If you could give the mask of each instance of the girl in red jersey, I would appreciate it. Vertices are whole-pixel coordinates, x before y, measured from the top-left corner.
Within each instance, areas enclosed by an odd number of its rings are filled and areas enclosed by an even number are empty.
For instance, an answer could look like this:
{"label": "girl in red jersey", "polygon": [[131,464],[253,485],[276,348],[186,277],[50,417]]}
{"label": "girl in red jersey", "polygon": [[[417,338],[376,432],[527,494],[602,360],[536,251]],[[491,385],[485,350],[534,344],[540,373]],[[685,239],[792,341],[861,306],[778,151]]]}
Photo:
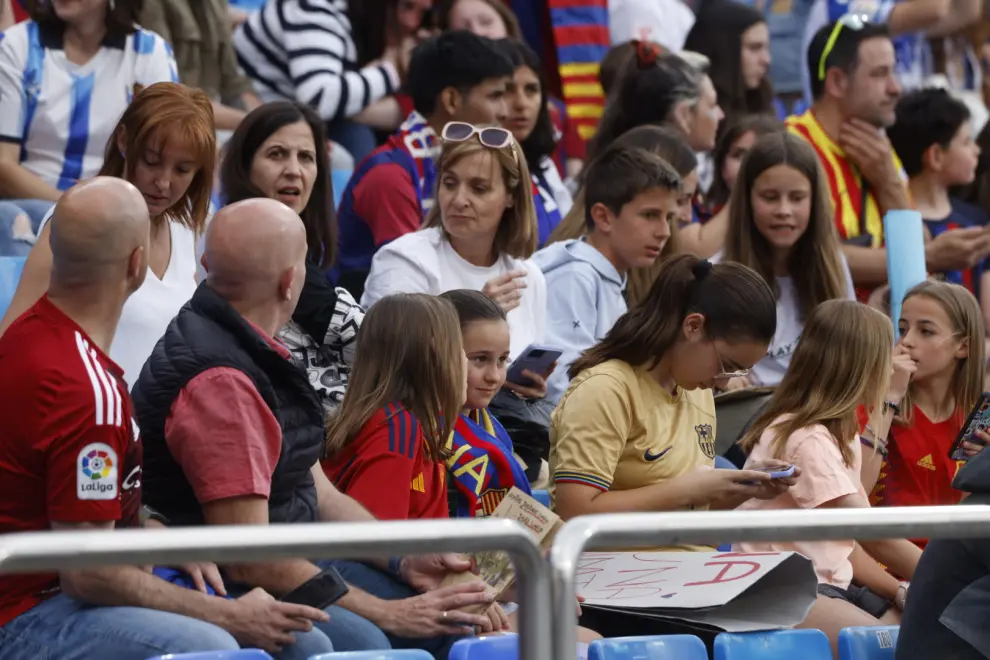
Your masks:
{"label": "girl in red jersey", "polygon": [[425,294],[399,294],[384,298],[368,312],[357,339],[357,359],[339,412],[328,424],[324,471],[338,489],[354,498],[379,519],[411,519],[447,517],[445,469],[446,441],[451,429],[447,420],[460,410],[465,399],[465,359],[457,316],[450,302]]}
{"label": "girl in red jersey", "polygon": [[[869,430],[863,432],[864,443],[876,442],[878,451],[872,474],[880,471],[870,499],[877,506],[907,506],[956,504],[962,499],[963,493],[952,488],[953,478],[962,463],[949,459],[950,448],[983,390],[985,357],[983,320],[979,304],[970,292],[960,285],[927,280],[910,290],[904,300],[898,325],[900,338],[896,351],[907,355],[916,366],[905,396],[896,410],[892,408],[888,415],[897,414],[891,427],[888,439],[876,441]],[[966,443],[967,454],[979,452],[982,446]],[[990,442],[990,436],[980,433],[981,439]],[[926,541],[916,540],[922,548]]]}

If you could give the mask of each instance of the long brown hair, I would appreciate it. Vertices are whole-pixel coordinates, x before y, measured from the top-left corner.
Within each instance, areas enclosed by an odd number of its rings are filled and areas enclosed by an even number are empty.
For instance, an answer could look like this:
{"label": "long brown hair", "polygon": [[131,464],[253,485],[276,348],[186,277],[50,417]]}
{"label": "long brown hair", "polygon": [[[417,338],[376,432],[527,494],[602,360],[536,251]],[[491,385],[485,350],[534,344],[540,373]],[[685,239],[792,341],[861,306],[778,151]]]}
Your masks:
{"label": "long brown hair", "polygon": [[[783,454],[789,437],[798,430],[815,425],[823,425],[834,439],[846,466],[853,466],[853,441],[858,429],[856,410],[861,405],[865,405],[876,414],[882,414],[883,402],[890,381],[893,335],[890,319],[869,306],[851,300],[830,300],[819,305],[809,316],[789,367],[766,407],[740,442],[742,449],[749,453],[768,429],[772,428],[773,436],[769,446],[770,455],[779,459]],[[783,415],[789,415],[785,420],[777,421]]]}
{"label": "long brown hair", "polygon": [[[445,142],[437,166],[436,180],[438,188],[442,185],[445,172],[464,159],[479,153],[492,154],[493,166],[500,168],[504,184],[513,204],[505,209],[494,240],[494,249],[497,254],[505,254],[518,259],[530,258],[537,247],[538,235],[536,213],[533,198],[530,173],[520,146],[514,139],[506,147],[495,149],[482,145],[477,136],[462,142]],[[442,213],[439,203],[435,203],[425,219],[424,228],[439,227],[443,232]]]}
{"label": "long brown hair", "polygon": [[764,280],[754,271],[740,264],[724,263],[714,265],[691,254],[683,254],[663,261],[656,279],[646,299],[619,318],[603,340],[583,353],[570,367],[568,374],[572,380],[582,371],[613,359],[621,360],[635,367],[645,365],[652,369],[676,343],[686,316],[695,313],[703,314],[705,330],[710,338],[734,341],[751,341],[769,344],[776,331],[776,307],[772,293]]}
{"label": "long brown hair", "polygon": [[430,459],[436,461],[445,458],[446,440],[464,403],[463,347],[459,319],[454,306],[446,300],[425,294],[398,294],[385,297],[371,308],[363,320],[356,346],[356,357],[345,396],[337,414],[327,424],[326,456],[334,456],[354,440],[362,428],[378,410],[390,403],[398,402],[415,417],[422,429]]}
{"label": "long brown hair", "polygon": [[805,140],[784,131],[760,137],[744,159],[731,197],[729,225],[722,259],[744,264],[760,273],[779,296],[779,290],[773,270],[772,247],[757,227],[753,215],[751,195],[756,181],[763,172],[777,165],[786,165],[800,172],[811,184],[811,211],[807,228],[794,246],[790,256],[788,271],[794,283],[802,316],[806,316],[823,301],[848,297],[848,283],[839,240],[834,224],[830,195],[815,152]]}
{"label": "long brown hair", "polygon": [[[985,329],[981,311],[977,300],[965,287],[951,283],[929,280],[912,287],[905,296],[905,301],[913,297],[925,297],[939,304],[945,312],[951,324],[951,330],[967,344],[969,353],[966,358],[958,360],[950,388],[955,408],[953,415],[954,422],[962,426],[968,412],[975,406],[984,389],[985,349]],[[913,422],[912,384],[909,384],[908,390],[901,404],[901,415],[894,421],[901,426],[911,426]]]}
{"label": "long brown hair", "polygon": [[[150,148],[161,149],[167,141],[174,140],[188,145],[196,155],[197,171],[185,194],[164,214],[172,221],[178,222],[197,233],[204,231],[211,201],[213,180],[217,150],[212,102],[203,91],[176,83],[160,82],[138,91],[120,119],[106,146],[104,163],[98,175],[129,179],[133,179],[138,159]],[[125,137],[126,149],[123,153],[117,144],[120,135]],[[125,158],[125,153],[131,155],[130,159]]]}

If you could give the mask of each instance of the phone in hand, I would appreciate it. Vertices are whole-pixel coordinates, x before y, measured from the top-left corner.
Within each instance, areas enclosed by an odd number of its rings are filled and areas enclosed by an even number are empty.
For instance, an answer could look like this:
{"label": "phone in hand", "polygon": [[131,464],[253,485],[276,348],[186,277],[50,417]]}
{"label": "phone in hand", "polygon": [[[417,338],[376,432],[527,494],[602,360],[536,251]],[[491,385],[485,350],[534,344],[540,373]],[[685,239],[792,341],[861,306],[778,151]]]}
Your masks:
{"label": "phone in hand", "polygon": [[552,347],[533,344],[526,348],[518,358],[512,362],[506,377],[506,381],[527,387],[533,386],[532,380],[521,373],[526,370],[539,374],[546,373],[562,354],[563,350]]}
{"label": "phone in hand", "polygon": [[[777,479],[791,477],[795,471],[795,465],[791,464],[792,465],[780,466],[778,465],[774,466],[748,467],[743,469],[759,472],[762,472],[770,475],[771,479]],[[757,485],[758,482],[752,481],[748,481],[742,482],[751,485]]]}
{"label": "phone in hand", "polygon": [[349,587],[335,568],[331,567],[324,570],[278,600],[284,602],[305,605],[323,610],[331,605],[348,593]]}
{"label": "phone in hand", "polygon": [[985,442],[976,435],[976,431],[987,431],[990,427],[990,392],[984,392],[970,413],[965,424],[950,449],[949,456],[951,460],[964,461],[968,458],[963,452],[962,443],[967,442],[983,446]]}

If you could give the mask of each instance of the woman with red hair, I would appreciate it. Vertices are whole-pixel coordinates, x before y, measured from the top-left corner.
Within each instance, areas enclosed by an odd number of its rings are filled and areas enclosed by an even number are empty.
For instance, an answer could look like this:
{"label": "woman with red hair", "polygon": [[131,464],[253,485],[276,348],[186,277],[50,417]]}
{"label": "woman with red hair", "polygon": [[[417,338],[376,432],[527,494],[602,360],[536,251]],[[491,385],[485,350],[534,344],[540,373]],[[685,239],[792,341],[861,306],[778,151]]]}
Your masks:
{"label": "woman with red hair", "polygon": [[[106,147],[104,164],[98,174],[126,179],[140,191],[146,202],[152,222],[148,273],[144,283],[125,303],[111,351],[111,358],[123,367],[128,388],[135,382],[145,361],[171,320],[192,295],[196,287],[196,238],[204,231],[211,198],[216,146],[212,103],[204,92],[175,83],[157,83],[137,93],[118,123]],[[37,301],[48,288],[52,262],[48,224],[51,213],[43,221],[39,238],[27,258],[23,274],[9,308],[0,323],[0,335],[22,313]]]}

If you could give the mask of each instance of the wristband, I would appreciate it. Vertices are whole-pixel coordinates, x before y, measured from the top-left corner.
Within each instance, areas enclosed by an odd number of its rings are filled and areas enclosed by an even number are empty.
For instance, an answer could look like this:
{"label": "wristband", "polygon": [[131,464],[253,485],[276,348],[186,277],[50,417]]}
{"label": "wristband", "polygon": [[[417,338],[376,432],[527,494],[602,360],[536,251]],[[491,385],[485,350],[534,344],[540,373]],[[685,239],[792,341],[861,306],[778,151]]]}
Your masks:
{"label": "wristband", "polygon": [[[886,459],[888,456],[888,451],[886,447],[878,442],[876,443],[863,435],[859,435],[860,443],[880,453],[882,457]],[[867,426],[866,430],[869,430],[872,434],[872,429]]]}
{"label": "wristband", "polygon": [[895,415],[900,415],[901,411],[899,405],[892,402],[886,399],[883,404],[883,412],[885,415],[888,411],[893,410]]}

